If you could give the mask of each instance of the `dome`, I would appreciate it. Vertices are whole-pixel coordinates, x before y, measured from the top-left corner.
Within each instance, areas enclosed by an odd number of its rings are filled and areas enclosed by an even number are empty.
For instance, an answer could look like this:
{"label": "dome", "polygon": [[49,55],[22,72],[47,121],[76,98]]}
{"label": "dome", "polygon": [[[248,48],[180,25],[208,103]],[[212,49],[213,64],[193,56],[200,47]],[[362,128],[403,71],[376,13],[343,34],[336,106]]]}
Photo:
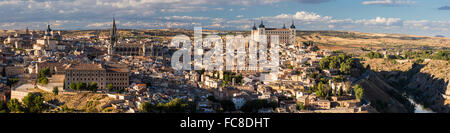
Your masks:
{"label": "dome", "polygon": [[296,28],[294,24],[294,21],[292,19],[292,26],[291,24],[290,28],[295,29]]}
{"label": "dome", "polygon": [[265,28],[265,27],[262,20],[261,21],[261,25],[260,23],[259,28]]}

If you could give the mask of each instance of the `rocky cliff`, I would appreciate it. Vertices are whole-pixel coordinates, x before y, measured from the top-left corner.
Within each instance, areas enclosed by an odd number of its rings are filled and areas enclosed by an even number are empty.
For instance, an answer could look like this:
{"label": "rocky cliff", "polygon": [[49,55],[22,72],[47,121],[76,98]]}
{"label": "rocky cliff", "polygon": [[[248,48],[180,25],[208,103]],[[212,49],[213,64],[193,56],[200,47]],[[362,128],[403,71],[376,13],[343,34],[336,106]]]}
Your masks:
{"label": "rocky cliff", "polygon": [[[395,88],[395,90],[404,95],[406,94],[417,102],[424,105],[426,108],[430,108],[435,112],[448,113],[450,110],[449,97],[450,93],[449,76],[450,78],[450,66],[448,61],[432,60],[427,60],[420,64],[412,64],[409,70],[405,71],[397,70],[399,71],[384,71],[382,70],[376,73],[383,78],[384,82]],[[397,67],[394,65],[392,66],[386,66],[386,70],[392,67]]]}

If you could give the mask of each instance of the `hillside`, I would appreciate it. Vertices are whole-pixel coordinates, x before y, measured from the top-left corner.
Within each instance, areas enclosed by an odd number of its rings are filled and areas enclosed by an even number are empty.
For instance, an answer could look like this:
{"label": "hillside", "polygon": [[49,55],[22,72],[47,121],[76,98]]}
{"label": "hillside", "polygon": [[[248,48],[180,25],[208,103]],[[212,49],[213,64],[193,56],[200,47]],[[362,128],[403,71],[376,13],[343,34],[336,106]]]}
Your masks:
{"label": "hillside", "polygon": [[365,64],[369,64],[373,70],[377,71],[378,75],[384,80],[384,82],[395,88],[396,91],[407,94],[417,102],[424,105],[426,107],[431,109],[436,112],[450,112],[450,97],[449,99],[450,91],[450,64],[448,61],[436,60],[427,60],[420,64],[415,64],[409,61],[402,63],[398,62],[394,64],[381,64],[382,59],[372,59],[364,62]]}
{"label": "hillside", "polygon": [[298,31],[297,34],[297,41],[311,41],[319,43],[319,47],[323,49],[338,50],[360,49],[361,47],[369,49],[377,49],[389,47],[405,48],[428,47],[443,47],[450,48],[450,38],[438,37],[431,37],[410,35],[392,34],[384,34],[362,33],[358,32],[336,31]]}

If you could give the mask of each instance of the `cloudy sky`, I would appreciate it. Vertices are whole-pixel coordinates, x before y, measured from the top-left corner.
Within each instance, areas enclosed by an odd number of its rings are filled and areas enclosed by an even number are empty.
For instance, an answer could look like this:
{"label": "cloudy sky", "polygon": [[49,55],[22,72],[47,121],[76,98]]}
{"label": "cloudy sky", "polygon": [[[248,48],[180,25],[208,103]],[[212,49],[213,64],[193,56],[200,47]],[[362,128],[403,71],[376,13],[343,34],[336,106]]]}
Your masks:
{"label": "cloudy sky", "polygon": [[105,29],[110,27],[113,15],[117,19],[119,28],[144,28],[148,29],[171,28],[182,28],[193,29],[193,27],[200,26],[206,29],[231,30],[249,30],[256,20],[257,25],[262,18],[266,27],[282,27],[283,24],[290,25],[292,18],[299,30],[340,30],[379,33],[396,33],[432,36],[439,35],[450,36],[450,0],[0,0],[0,29],[23,29],[27,27],[31,29],[44,29],[48,22],[57,30],[84,29]]}

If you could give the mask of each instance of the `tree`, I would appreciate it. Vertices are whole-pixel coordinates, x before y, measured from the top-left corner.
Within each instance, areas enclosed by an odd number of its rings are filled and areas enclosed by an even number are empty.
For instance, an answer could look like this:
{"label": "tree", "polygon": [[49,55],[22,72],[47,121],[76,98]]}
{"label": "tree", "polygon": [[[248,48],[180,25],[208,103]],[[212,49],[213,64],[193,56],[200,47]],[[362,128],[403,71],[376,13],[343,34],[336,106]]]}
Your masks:
{"label": "tree", "polygon": [[378,58],[383,58],[383,55],[377,52],[371,52],[366,55],[366,56],[371,59]]}
{"label": "tree", "polygon": [[297,109],[300,110],[305,110],[306,108],[306,106],[301,102],[297,102]]}
{"label": "tree", "polygon": [[52,91],[54,95],[58,95],[59,91],[58,87],[55,86]]}
{"label": "tree", "polygon": [[325,97],[326,95],[325,89],[325,85],[321,82],[319,82],[317,86],[316,96],[319,97]]}
{"label": "tree", "polygon": [[356,85],[352,88],[354,88],[355,95],[358,100],[361,100],[363,98],[364,94],[364,90],[360,85]]}
{"label": "tree", "polygon": [[232,101],[228,100],[222,100],[224,101],[220,101],[221,106],[223,109],[223,111],[235,111],[236,110],[235,105]]}
{"label": "tree", "polygon": [[86,83],[80,82],[79,81],[76,85],[76,90],[81,91],[81,90],[85,90],[87,87]]}
{"label": "tree", "polygon": [[44,85],[48,84],[48,80],[47,77],[42,77],[38,78],[38,83],[40,83]]}
{"label": "tree", "polygon": [[148,102],[146,102],[142,103],[139,107],[139,110],[142,112],[148,113],[153,111],[154,106],[152,104]]}
{"label": "tree", "polygon": [[45,106],[43,102],[44,100],[41,94],[39,93],[28,93],[28,95],[23,98],[23,102],[25,107],[25,111],[28,113],[38,113],[42,112],[45,108]]}
{"label": "tree", "polygon": [[8,78],[7,83],[8,86],[11,87],[15,84],[19,82],[19,79],[17,78]]}
{"label": "tree", "polygon": [[76,89],[77,84],[76,83],[72,83],[69,85],[69,89],[73,90],[77,90]]}
{"label": "tree", "polygon": [[45,68],[41,70],[40,71],[38,75],[38,78],[45,77],[50,77],[51,76],[50,71],[50,69],[49,68]]}
{"label": "tree", "polygon": [[108,84],[107,87],[108,91],[112,91],[113,89],[113,85],[112,84]]}
{"label": "tree", "polygon": [[23,108],[21,103],[16,99],[14,98],[15,99],[11,99],[7,104],[8,110],[13,113],[18,113],[23,112]]}
{"label": "tree", "polygon": [[92,82],[90,86],[89,87],[90,89],[88,90],[91,90],[93,92],[97,92],[98,86],[96,82]]}

